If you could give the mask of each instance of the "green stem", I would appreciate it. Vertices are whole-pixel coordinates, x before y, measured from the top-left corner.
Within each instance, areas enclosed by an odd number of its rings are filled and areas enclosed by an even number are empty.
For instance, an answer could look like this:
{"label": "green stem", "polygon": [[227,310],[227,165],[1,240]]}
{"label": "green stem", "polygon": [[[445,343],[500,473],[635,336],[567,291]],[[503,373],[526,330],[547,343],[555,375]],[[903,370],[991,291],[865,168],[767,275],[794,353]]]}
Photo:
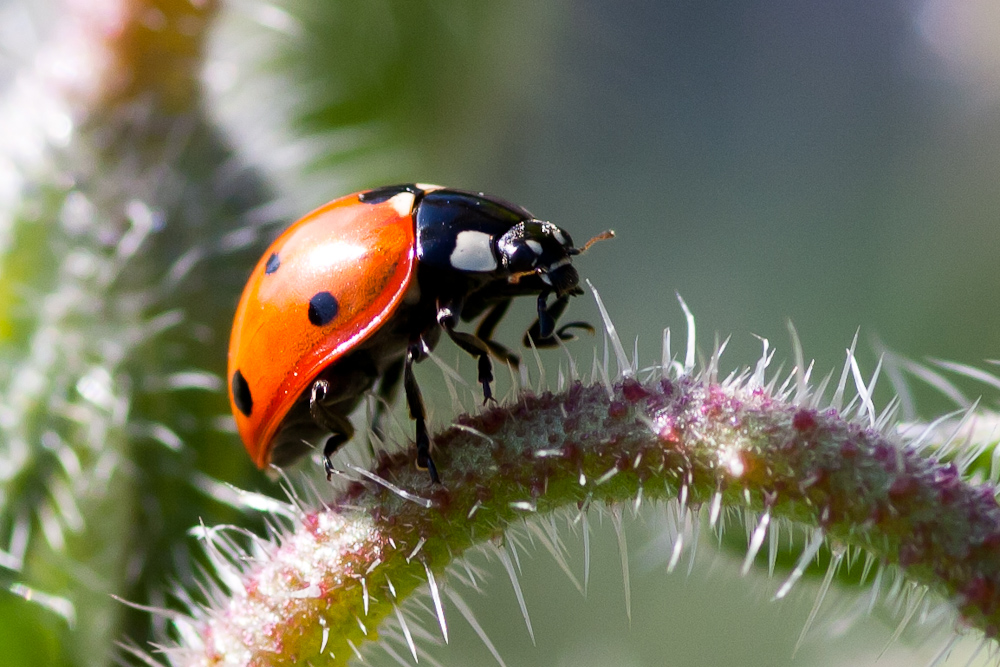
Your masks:
{"label": "green stem", "polygon": [[612,387],[574,384],[560,394],[522,395],[515,404],[464,417],[435,438],[437,459],[445,484],[434,487],[406,455],[384,456],[373,470],[321,511],[292,506],[293,530],[255,552],[252,566],[212,530],[205,534],[229,588],[229,598],[217,608],[197,611],[184,636],[196,638],[181,651],[176,664],[344,665],[364,642],[375,640],[380,623],[394,613],[395,606],[431,579],[432,598],[439,595],[432,578],[474,545],[501,538],[512,523],[565,508],[632,501],[641,491],[645,499],[683,498],[689,510],[707,505],[711,521],[725,507],[746,508],[816,527],[836,544],[861,546],[884,564],[898,564],[907,576],[952,600],[966,623],[994,637],[1000,616],[1000,565],[995,556],[1000,539],[1000,512],[991,487],[979,487],[962,480],[956,468],[922,456],[867,422],[866,412],[847,420],[834,409],[816,410],[817,398],[802,390],[795,401],[766,389],[753,379],[730,385],[684,376],[642,383],[629,378]]}

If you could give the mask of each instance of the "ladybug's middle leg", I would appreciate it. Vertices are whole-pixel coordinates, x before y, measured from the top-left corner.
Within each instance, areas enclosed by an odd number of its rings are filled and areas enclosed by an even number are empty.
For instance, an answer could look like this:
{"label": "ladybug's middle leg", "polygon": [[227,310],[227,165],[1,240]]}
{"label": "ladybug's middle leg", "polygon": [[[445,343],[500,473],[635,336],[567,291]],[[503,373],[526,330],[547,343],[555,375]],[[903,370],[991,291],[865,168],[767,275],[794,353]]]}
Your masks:
{"label": "ladybug's middle leg", "polygon": [[492,339],[495,328],[506,313],[511,302],[511,298],[505,298],[491,307],[483,317],[476,329],[475,334],[489,349],[493,356],[516,369],[520,366],[520,358],[506,347]]}
{"label": "ladybug's middle leg", "polygon": [[354,433],[354,427],[346,417],[324,402],[330,393],[330,386],[328,381],[324,379],[317,379],[312,386],[310,396],[310,414],[315,422],[332,433],[326,441],[323,452],[324,458],[324,467],[328,482],[332,479],[334,469],[331,461],[331,457],[339,447],[350,440]]}
{"label": "ladybug's middle leg", "polygon": [[430,453],[430,439],[427,431],[425,411],[420,391],[412,369],[413,363],[423,357],[422,350],[422,343],[418,341],[408,347],[404,362],[403,377],[404,390],[411,418],[416,421],[416,436],[417,458],[416,463],[418,468],[427,470],[433,483],[440,483],[440,479]]}
{"label": "ladybug's middle leg", "polygon": [[438,323],[458,346],[472,356],[476,357],[478,361],[478,380],[483,388],[484,404],[493,398],[490,384],[493,380],[492,365],[490,358],[490,348],[483,340],[474,335],[457,331],[453,328],[457,325],[459,308],[451,305],[438,306],[437,319]]}

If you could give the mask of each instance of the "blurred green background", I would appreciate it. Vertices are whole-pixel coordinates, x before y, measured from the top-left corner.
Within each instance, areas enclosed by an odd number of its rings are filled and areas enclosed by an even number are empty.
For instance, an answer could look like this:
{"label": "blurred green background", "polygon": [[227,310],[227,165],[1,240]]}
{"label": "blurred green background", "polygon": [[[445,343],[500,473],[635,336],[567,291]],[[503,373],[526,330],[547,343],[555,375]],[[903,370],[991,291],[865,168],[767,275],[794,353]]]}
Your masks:
{"label": "blurred green background", "polygon": [[[714,335],[734,335],[721,365],[728,369],[756,362],[763,336],[790,358],[786,320],[793,321],[819,376],[840,365],[857,327],[861,328],[859,355],[866,375],[876,366],[875,340],[909,359],[944,358],[977,365],[997,356],[1000,228],[1000,10],[989,0],[790,2],[567,1],[354,0],[266,2],[235,0],[222,6],[213,28],[203,69],[205,97],[199,109],[220,126],[236,161],[260,172],[274,197],[247,253],[259,252],[284,223],[340,194],[389,182],[423,181],[498,194],[571,231],[578,242],[610,226],[619,234],[578,260],[579,269],[599,290],[626,342],[638,337],[641,361],[658,363],[663,327],[672,327],[675,351],[683,345],[684,321],[674,295],[680,292],[697,317],[700,351],[710,354]],[[486,596],[465,595],[508,665],[872,665],[899,620],[885,613],[846,629],[856,594],[829,595],[813,631],[793,662],[792,649],[816,595],[817,581],[806,581],[781,603],[768,602],[782,580],[758,572],[739,578],[740,553],[701,545],[692,574],[666,574],[659,512],[647,508],[628,524],[633,619],[626,618],[618,548],[611,525],[596,518],[591,589],[584,601],[546,553],[523,559],[523,586],[538,645],[532,646],[504,571],[494,562]],[[14,42],[1,70],[9,83],[44,43],[58,14],[49,4],[6,0],[1,27]],[[199,450],[199,467],[227,481],[276,493],[262,477],[212,460],[244,455],[234,435],[223,433]],[[492,658],[457,612],[452,614],[452,645],[431,651],[443,665],[489,664]],[[890,648],[879,665],[926,664],[943,644],[945,635],[918,629]],[[221,373],[231,312],[220,306],[204,317],[207,366]],[[38,611],[18,600],[1,608],[7,641],[16,641],[18,623]],[[509,315],[498,338],[514,341],[532,317],[527,302]],[[246,257],[231,255],[223,266],[235,283],[252,268]],[[949,405],[937,395],[917,392],[924,418]],[[572,343],[571,349],[585,370],[599,338]],[[590,296],[573,303],[571,316],[600,321]],[[450,412],[446,393],[428,388],[439,425]],[[239,289],[227,283],[217,302],[234,308]],[[577,571],[583,571],[580,538],[567,535]],[[974,644],[960,644],[949,664],[964,664]],[[41,664],[27,648],[9,664]],[[372,664],[395,664],[376,648]],[[441,355],[449,362],[458,355],[442,344]]]}

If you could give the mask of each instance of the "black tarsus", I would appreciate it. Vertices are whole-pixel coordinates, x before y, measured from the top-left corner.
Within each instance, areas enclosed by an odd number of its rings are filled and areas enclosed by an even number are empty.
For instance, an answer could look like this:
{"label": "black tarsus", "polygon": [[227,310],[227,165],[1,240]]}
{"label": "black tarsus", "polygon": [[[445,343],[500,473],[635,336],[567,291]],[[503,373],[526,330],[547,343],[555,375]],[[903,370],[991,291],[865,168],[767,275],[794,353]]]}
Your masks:
{"label": "black tarsus", "polygon": [[568,341],[573,340],[577,337],[568,331],[572,329],[582,329],[592,334],[596,331],[589,323],[581,321],[570,322],[556,329],[556,323],[566,309],[571,295],[565,294],[559,297],[550,305],[546,305],[548,293],[543,291],[538,298],[538,317],[525,333],[522,342],[525,347],[529,347],[533,344],[538,349],[555,347],[559,341]]}

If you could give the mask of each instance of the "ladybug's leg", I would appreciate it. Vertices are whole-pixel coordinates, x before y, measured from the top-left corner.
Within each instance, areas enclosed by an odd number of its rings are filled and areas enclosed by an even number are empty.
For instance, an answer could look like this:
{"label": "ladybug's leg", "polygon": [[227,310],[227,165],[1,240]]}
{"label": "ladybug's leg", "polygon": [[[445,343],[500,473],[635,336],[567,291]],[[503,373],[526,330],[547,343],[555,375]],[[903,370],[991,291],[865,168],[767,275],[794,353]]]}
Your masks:
{"label": "ladybug's leg", "polygon": [[388,366],[382,374],[377,394],[377,398],[372,417],[371,426],[373,432],[379,439],[383,439],[384,432],[382,422],[387,408],[393,404],[402,375],[404,363],[403,359],[399,359]]}
{"label": "ladybug's leg", "polygon": [[324,458],[324,467],[328,482],[332,479],[334,469],[331,461],[331,457],[339,447],[351,439],[354,433],[354,427],[345,416],[338,413],[329,406],[324,404],[324,400],[329,394],[330,390],[329,381],[320,378],[313,383],[310,396],[310,414],[314,421],[325,429],[331,432],[325,444],[323,452]]}
{"label": "ladybug's leg", "polygon": [[520,358],[503,345],[492,340],[493,333],[497,325],[505,314],[512,299],[507,298],[495,304],[481,320],[476,330],[475,334],[489,349],[493,356],[517,369],[520,363]]}
{"label": "ladybug's leg", "polygon": [[568,304],[570,295],[566,294],[557,298],[550,306],[546,305],[548,293],[543,291],[538,297],[537,303],[538,317],[525,334],[523,338],[523,345],[528,348],[533,343],[536,348],[546,348],[555,347],[559,341],[575,340],[575,335],[569,333],[569,329],[581,329],[593,334],[595,330],[590,324],[580,321],[570,322],[555,330],[557,320],[564,312]]}
{"label": "ladybug's leg", "polygon": [[437,319],[438,323],[458,346],[469,354],[478,358],[478,380],[483,387],[484,403],[492,399],[490,384],[493,380],[492,365],[490,358],[490,348],[485,342],[476,336],[471,334],[455,331],[458,318],[451,306],[440,306],[437,313]]}
{"label": "ladybug's leg", "polygon": [[418,468],[427,470],[433,483],[440,483],[440,479],[433,461],[430,455],[430,441],[426,425],[426,416],[421,394],[412,369],[413,363],[423,357],[420,341],[410,344],[405,357],[403,373],[403,382],[406,399],[411,418],[416,421],[416,436],[417,458],[416,464]]}

